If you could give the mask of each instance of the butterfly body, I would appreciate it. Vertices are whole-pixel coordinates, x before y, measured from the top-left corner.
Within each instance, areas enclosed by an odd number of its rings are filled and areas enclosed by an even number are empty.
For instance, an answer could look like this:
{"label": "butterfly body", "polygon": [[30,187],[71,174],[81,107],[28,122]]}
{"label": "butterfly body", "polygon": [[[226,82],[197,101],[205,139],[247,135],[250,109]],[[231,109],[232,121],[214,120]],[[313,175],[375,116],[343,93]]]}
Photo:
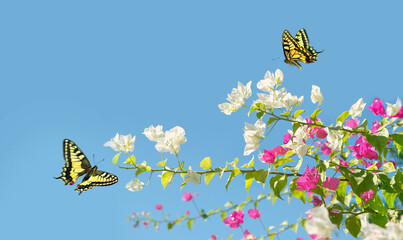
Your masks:
{"label": "butterfly body", "polygon": [[300,61],[306,63],[312,63],[316,61],[319,53],[324,51],[317,52],[313,47],[309,45],[309,40],[305,29],[301,29],[296,35],[295,38],[287,31],[289,30],[284,30],[282,40],[283,47],[283,51],[285,56],[285,62],[291,65],[295,65],[300,69],[302,69],[300,64],[297,62]]}
{"label": "butterfly body", "polygon": [[79,191],[79,195],[83,192],[96,186],[106,186],[110,185],[115,184],[118,180],[117,176],[106,172],[97,170],[97,166],[91,166],[88,160],[84,154],[73,141],[66,139],[63,142],[64,159],[66,163],[62,171],[61,176],[55,179],[60,179],[67,185],[73,185],[77,180],[81,176],[85,175],[81,183],[77,185],[75,191]]}

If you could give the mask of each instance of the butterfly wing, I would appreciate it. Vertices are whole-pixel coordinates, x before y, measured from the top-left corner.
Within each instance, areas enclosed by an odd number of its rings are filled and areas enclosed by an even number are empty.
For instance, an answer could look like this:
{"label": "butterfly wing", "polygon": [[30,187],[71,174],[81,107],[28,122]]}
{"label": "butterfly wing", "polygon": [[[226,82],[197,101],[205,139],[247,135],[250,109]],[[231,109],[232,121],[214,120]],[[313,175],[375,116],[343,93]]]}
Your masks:
{"label": "butterfly wing", "polygon": [[95,186],[106,186],[114,184],[118,181],[118,177],[113,174],[102,171],[97,170],[97,169],[96,165],[95,167],[91,168],[89,172],[87,174],[83,179],[81,183],[77,185],[77,187],[75,191],[79,191],[79,195],[83,192],[94,187]]}
{"label": "butterfly wing", "polygon": [[283,50],[285,57],[285,62],[291,65],[296,65],[300,70],[301,68],[300,64],[296,61],[299,61],[306,62],[308,58],[308,55],[305,49],[298,44],[298,43],[291,35],[286,29],[283,33],[282,42],[283,46]]}
{"label": "butterfly wing", "polygon": [[300,31],[298,31],[295,37],[295,39],[300,46],[306,50],[308,54],[308,58],[306,59],[306,63],[312,63],[317,60],[317,57],[319,53],[323,52],[324,51],[319,52],[314,49],[309,43],[309,39],[307,35],[306,30],[302,28]]}
{"label": "butterfly wing", "polygon": [[63,147],[65,163],[60,177],[55,179],[62,179],[66,186],[67,184],[71,185],[81,176],[87,173],[91,167],[90,163],[84,154],[76,144],[72,140],[65,139],[63,142]]}

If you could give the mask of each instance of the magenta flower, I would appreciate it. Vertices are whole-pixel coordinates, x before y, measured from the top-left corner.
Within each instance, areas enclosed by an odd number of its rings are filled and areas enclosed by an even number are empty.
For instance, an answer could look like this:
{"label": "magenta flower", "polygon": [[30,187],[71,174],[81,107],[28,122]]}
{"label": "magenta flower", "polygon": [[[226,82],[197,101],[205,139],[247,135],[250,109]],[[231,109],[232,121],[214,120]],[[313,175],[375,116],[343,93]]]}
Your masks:
{"label": "magenta flower", "polygon": [[379,128],[383,126],[379,124],[378,121],[375,120],[372,125],[371,128],[371,132],[373,133],[377,133]]}
{"label": "magenta flower", "polygon": [[148,227],[149,222],[148,221],[144,221],[146,222],[143,222],[144,227],[147,229]]}
{"label": "magenta flower", "polygon": [[297,237],[299,238],[296,238],[296,240],[303,240],[305,239],[301,237]]}
{"label": "magenta flower", "polygon": [[356,118],[352,120],[348,120],[346,123],[346,127],[347,126],[351,128],[354,128],[358,126],[360,122],[358,119],[359,118]]}
{"label": "magenta flower", "polygon": [[377,160],[378,158],[378,154],[375,152],[376,148],[371,146],[364,137],[360,135],[356,141],[354,146],[348,146],[349,148],[353,150],[353,156],[359,159],[364,158],[371,159],[371,160],[375,159]]}
{"label": "magenta flower", "polygon": [[248,214],[250,218],[255,219],[259,218],[261,215],[260,213],[257,209],[253,208],[255,209],[250,209],[248,210]]}
{"label": "magenta flower", "polygon": [[360,197],[362,200],[363,198],[365,203],[366,203],[373,197],[374,193],[372,189],[369,190],[369,191],[361,193]]}
{"label": "magenta flower", "polygon": [[338,178],[333,178],[327,177],[326,181],[323,182],[323,186],[326,188],[330,189],[331,190],[336,190],[338,188],[340,181],[340,179]]}
{"label": "magenta flower", "polygon": [[290,141],[291,137],[291,134],[287,134],[283,136],[283,143],[286,144]]}
{"label": "magenta flower", "polygon": [[322,200],[320,200],[318,196],[313,196],[313,200],[310,202],[314,204],[314,207],[321,206],[323,204]]}
{"label": "magenta flower", "polygon": [[244,213],[240,210],[236,211],[234,211],[230,216],[224,219],[224,224],[232,228],[238,228],[243,222]]}
{"label": "magenta flower", "polygon": [[276,156],[279,155],[283,155],[287,153],[287,150],[280,146],[278,146],[274,148],[273,147],[272,152],[273,150]]}
{"label": "magenta flower", "polygon": [[269,163],[273,163],[275,160],[275,156],[276,156],[274,152],[275,151],[269,150],[265,150],[264,148],[264,154],[260,156],[259,155],[259,159],[263,162]]}
{"label": "magenta flower", "polygon": [[189,209],[188,211],[187,209],[186,214],[189,215],[190,213]]}
{"label": "magenta flower", "polygon": [[254,240],[256,239],[255,235],[251,234],[247,229],[245,229],[244,233],[244,237],[240,240]]}
{"label": "magenta flower", "polygon": [[155,206],[156,210],[162,210],[162,208],[163,208],[161,204],[156,204]]}
{"label": "magenta flower", "polygon": [[328,155],[332,152],[332,149],[327,146],[327,144],[328,142],[324,143],[323,143],[321,147],[321,150],[323,154]]}
{"label": "magenta flower", "polygon": [[316,133],[316,136],[321,139],[322,139],[326,138],[328,134],[325,130],[324,128],[319,128]]}
{"label": "magenta flower", "polygon": [[378,114],[382,116],[386,116],[385,109],[384,104],[383,106],[383,101],[381,99],[377,98],[375,98],[374,101],[371,106],[367,107],[376,115],[378,115]]}
{"label": "magenta flower", "polygon": [[193,195],[191,193],[187,192],[185,192],[183,197],[182,198],[183,201],[191,201],[193,197]]}
{"label": "magenta flower", "polygon": [[212,239],[210,240],[216,240],[217,239],[216,235],[212,234],[210,238]]}
{"label": "magenta flower", "polygon": [[298,187],[295,189],[300,191],[305,190],[310,191],[308,190],[315,188],[317,183],[319,179],[318,171],[317,173],[316,167],[313,167],[311,171],[308,166],[306,166],[305,171],[305,172],[301,177],[297,179],[296,183]]}
{"label": "magenta flower", "polygon": [[399,118],[403,118],[403,105],[402,107],[396,115],[392,116],[393,117]]}

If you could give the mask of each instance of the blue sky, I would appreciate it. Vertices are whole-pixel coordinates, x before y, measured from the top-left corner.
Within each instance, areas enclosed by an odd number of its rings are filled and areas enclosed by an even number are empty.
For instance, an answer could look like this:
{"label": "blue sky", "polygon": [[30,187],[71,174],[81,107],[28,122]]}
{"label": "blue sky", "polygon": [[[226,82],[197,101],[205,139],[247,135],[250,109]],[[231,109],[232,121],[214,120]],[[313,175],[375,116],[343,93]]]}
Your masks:
{"label": "blue sky", "polygon": [[[1,239],[65,239],[90,237],[94,239],[207,239],[213,233],[224,239],[231,232],[217,217],[204,222],[198,221],[190,232],[184,223],[169,233],[164,226],[158,231],[131,228],[124,218],[134,211],[150,211],[159,216],[153,209],[155,204],[162,203],[165,212],[177,216],[188,210],[195,214],[193,206],[180,200],[184,191],[198,192],[198,206],[207,210],[221,206],[228,200],[238,202],[248,197],[239,178],[225,191],[225,179],[214,178],[210,187],[188,185],[180,192],[178,179],[164,190],[155,175],[143,191],[134,193],[127,191],[124,185],[134,177],[134,172],[117,168],[111,161],[115,153],[102,145],[117,133],[137,135],[134,153],[138,161],[160,162],[160,155],[142,133],[147,126],[160,124],[167,130],[175,126],[184,127],[188,141],[181,149],[180,158],[196,168],[204,157],[210,156],[216,168],[237,157],[245,164],[251,157],[243,157],[244,142],[242,129],[245,121],[253,123],[257,120],[241,111],[228,117],[219,111],[217,104],[224,102],[227,94],[239,81],[246,83],[251,80],[255,97],[257,83],[267,70],[274,71],[279,67],[285,74],[284,86],[293,94],[305,96],[304,110],[313,111],[316,107],[309,100],[312,84],[319,85],[325,98],[321,119],[328,124],[334,123],[335,118],[362,97],[368,106],[375,96],[393,104],[399,95],[402,99],[401,58],[403,51],[399,44],[403,36],[401,29],[401,2],[387,4],[341,1],[326,3],[319,1],[308,2],[230,1],[23,1],[0,2],[0,111],[1,136],[0,141]],[[78,197],[73,186],[64,186],[60,180],[54,180],[63,168],[62,142],[64,138],[73,139],[92,162],[105,159],[98,168],[118,175],[119,183],[109,187],[92,189]],[[312,45],[317,51],[325,50],[314,64],[302,64],[303,71],[284,63],[281,42],[282,31],[287,28],[293,35],[301,28],[306,28]],[[310,208],[293,199],[291,206],[286,202],[278,202],[274,206],[268,201],[261,205],[265,224],[278,226],[284,219],[292,222]],[[281,143],[281,137],[289,127],[285,125],[263,143],[263,147],[271,148]],[[247,220],[244,226],[260,236],[261,230],[253,220]],[[253,184],[250,193],[254,197],[270,189]],[[298,234],[290,233],[280,235],[280,239],[294,239],[298,236],[306,236],[301,227]],[[168,155],[168,166],[176,167],[176,160]],[[240,231],[235,231],[234,239],[241,239]],[[140,175],[141,181],[146,182],[149,175]]]}

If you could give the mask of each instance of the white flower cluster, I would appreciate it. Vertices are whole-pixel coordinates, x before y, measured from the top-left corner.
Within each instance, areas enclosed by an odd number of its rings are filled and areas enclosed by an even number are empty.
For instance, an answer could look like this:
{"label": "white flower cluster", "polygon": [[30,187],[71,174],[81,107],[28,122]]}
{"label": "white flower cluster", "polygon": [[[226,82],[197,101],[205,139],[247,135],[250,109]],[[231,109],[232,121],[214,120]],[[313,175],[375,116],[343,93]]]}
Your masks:
{"label": "white flower cluster", "polygon": [[164,133],[162,129],[163,127],[159,125],[155,128],[152,124],[150,127],[145,129],[143,133],[150,141],[158,142],[155,147],[160,153],[167,152],[176,155],[178,154],[180,149],[180,145],[185,143],[187,140],[185,136],[185,130],[181,127],[177,126],[169,130]]}
{"label": "white flower cluster", "polygon": [[105,147],[110,147],[115,151],[121,152],[120,151],[127,153],[135,151],[134,150],[134,141],[135,143],[136,136],[133,136],[132,138],[131,134],[127,135],[119,135],[117,132],[116,136],[109,141],[104,144]]}
{"label": "white flower cluster", "polygon": [[377,225],[369,223],[368,220],[368,214],[362,214],[360,215],[361,225],[362,225],[361,229],[363,233],[363,240],[402,240],[403,238],[403,220],[400,221],[400,223],[390,222],[386,223],[386,228],[383,228]]}
{"label": "white flower cluster", "polygon": [[246,156],[258,149],[260,145],[259,140],[263,138],[264,138],[264,134],[266,129],[266,124],[264,123],[259,119],[254,125],[245,122],[244,135],[243,134],[246,144],[246,145],[244,149],[244,155]]}
{"label": "white flower cluster", "polygon": [[[288,130],[289,134],[292,136],[289,142],[288,143],[283,146],[290,149],[291,149],[297,154],[299,158],[301,158],[306,155],[308,149],[308,145],[305,143],[309,136],[306,125],[301,125],[297,130],[293,137],[293,132],[290,130]],[[304,123],[307,121],[301,118],[303,117],[298,116],[296,120],[300,122]]]}
{"label": "white flower cluster", "polygon": [[218,105],[219,108],[224,114],[229,115],[233,112],[237,111],[238,110],[244,105],[245,101],[245,99],[248,99],[251,95],[251,81],[249,81],[246,85],[246,86],[239,82],[238,83],[238,88],[233,88],[231,94],[228,94],[227,101],[228,99],[229,103],[223,103]]}
{"label": "white flower cluster", "polygon": [[299,97],[291,95],[291,93],[287,93],[286,89],[282,88],[278,90],[274,90],[280,86],[283,80],[283,74],[281,70],[277,69],[274,75],[268,71],[265,75],[264,79],[259,81],[257,85],[257,88],[264,92],[270,93],[269,94],[263,93],[257,93],[258,100],[254,101],[253,106],[254,106],[258,103],[264,104],[265,110],[270,112],[274,109],[276,109],[284,107],[287,111],[293,106],[300,106],[304,100],[303,96]]}
{"label": "white flower cluster", "polygon": [[321,207],[315,207],[309,211],[310,216],[311,214],[311,218],[306,221],[305,224],[306,231],[307,231],[309,235],[311,235],[315,234],[322,239],[329,238],[336,227],[334,224],[332,224],[329,218],[329,214],[327,208],[323,206],[319,206]]}

